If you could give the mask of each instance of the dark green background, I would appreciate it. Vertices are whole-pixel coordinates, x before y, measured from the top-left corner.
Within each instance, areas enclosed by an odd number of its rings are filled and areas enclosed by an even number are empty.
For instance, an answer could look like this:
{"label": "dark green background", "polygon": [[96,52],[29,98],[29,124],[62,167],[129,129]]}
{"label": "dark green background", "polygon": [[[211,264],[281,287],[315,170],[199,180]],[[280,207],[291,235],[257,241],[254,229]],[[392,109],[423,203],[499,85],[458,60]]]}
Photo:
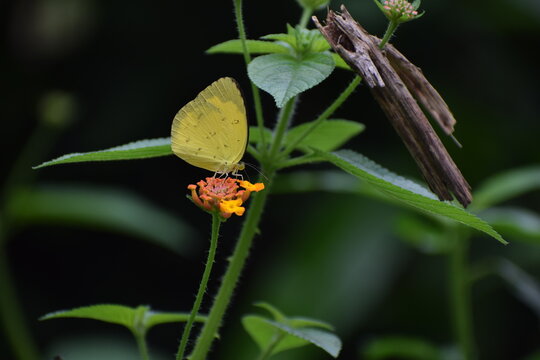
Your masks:
{"label": "dark green background", "polygon": [[[251,104],[243,62],[240,56],[204,54],[211,45],[236,37],[231,1],[145,1],[31,0],[9,1],[0,5],[2,32],[0,118],[2,122],[1,174],[4,179],[39,121],[38,103],[50,91],[62,90],[75,98],[77,112],[46,153],[36,148],[28,167],[67,153],[101,149],[141,139],[168,136],[173,115],[207,85],[221,76],[233,76],[240,82]],[[253,252],[212,359],[254,358],[255,346],[238,324],[242,314],[256,310],[249,305],[260,300],[271,302],[288,314],[309,316],[332,322],[344,342],[343,359],[353,359],[362,345],[379,336],[398,334],[420,337],[442,346],[451,345],[452,336],[447,297],[446,258],[424,255],[402,244],[392,228],[405,210],[360,197],[320,193],[277,195],[270,199]],[[57,341],[95,334],[128,338],[125,330],[84,320],[56,320],[40,323],[36,319],[47,312],[95,303],[150,304],[154,309],[186,311],[190,308],[202,268],[211,218],[196,209],[185,197],[185,186],[209,174],[172,157],[141,161],[70,165],[43,169],[32,173],[38,183],[84,183],[127,189],[176,215],[197,229],[192,257],[181,257],[147,243],[104,231],[36,225],[16,233],[7,246],[10,265],[30,327],[44,353],[62,352]],[[530,0],[458,1],[425,0],[423,19],[401,26],[392,43],[422,69],[449,104],[458,121],[455,133],[463,149],[444,139],[454,159],[474,189],[483,180],[503,170],[540,163],[538,140],[540,134],[539,67],[540,2]],[[489,278],[473,288],[476,334],[482,359],[519,359],[539,349],[540,331],[534,313],[514,298],[499,279]],[[421,177],[408,153],[365,87],[360,87],[335,116],[364,123],[368,129],[346,146],[401,174],[415,178]],[[285,31],[285,23],[295,24],[302,13],[294,0],[246,1],[245,14],[249,39]],[[301,96],[296,118],[299,123],[314,119],[346,85],[352,74],[337,69],[328,80]],[[477,233],[471,257],[506,256],[521,264],[531,273],[540,273],[538,248],[517,242],[505,247]],[[382,36],[386,21],[370,0],[345,1],[352,15],[372,33]],[[225,224],[210,294],[214,292],[241,221],[235,218]],[[173,357],[181,327],[165,326],[150,333],[151,348]],[[540,212],[538,191],[512,202]],[[270,96],[263,94],[267,125],[272,126],[276,111]],[[325,355],[319,349],[305,352],[311,360]],[[12,359],[0,338],[0,358]],[[293,351],[291,357],[300,358],[304,351]],[[255,179],[256,173],[248,169],[248,175]]]}

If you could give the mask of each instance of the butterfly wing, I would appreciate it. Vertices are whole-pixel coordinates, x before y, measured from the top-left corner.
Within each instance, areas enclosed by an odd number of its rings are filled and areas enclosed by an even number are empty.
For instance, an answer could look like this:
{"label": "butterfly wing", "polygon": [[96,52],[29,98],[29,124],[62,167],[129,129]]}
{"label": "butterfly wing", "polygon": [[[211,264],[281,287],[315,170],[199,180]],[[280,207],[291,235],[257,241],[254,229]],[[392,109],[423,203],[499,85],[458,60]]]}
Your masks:
{"label": "butterfly wing", "polygon": [[193,100],[180,109],[174,118],[171,133],[171,144],[174,154],[191,164],[195,166],[216,172],[229,172],[234,170],[243,156],[247,145],[248,137],[248,129],[246,113],[243,97],[235,80],[226,76],[216,81],[206,88]]}

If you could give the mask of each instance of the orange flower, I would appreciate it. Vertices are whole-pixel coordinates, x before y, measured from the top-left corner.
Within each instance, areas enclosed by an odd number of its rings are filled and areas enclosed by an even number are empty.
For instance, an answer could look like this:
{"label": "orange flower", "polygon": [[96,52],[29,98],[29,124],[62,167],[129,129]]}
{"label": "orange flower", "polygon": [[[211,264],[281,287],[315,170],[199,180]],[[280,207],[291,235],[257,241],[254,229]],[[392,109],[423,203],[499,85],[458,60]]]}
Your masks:
{"label": "orange flower", "polygon": [[241,216],[245,213],[245,208],[241,206],[242,204],[242,199],[236,199],[234,200],[229,200],[221,201],[219,205],[222,213],[229,214],[235,213],[236,215]]}
{"label": "orange flower", "polygon": [[209,212],[218,212],[222,218],[227,219],[234,214],[241,216],[245,213],[245,208],[241,206],[249,197],[252,191],[258,192],[264,189],[264,184],[260,183],[252,184],[250,182],[231,178],[229,177],[225,178],[207,177],[205,180],[198,181],[197,185],[191,184],[187,187],[191,192],[191,198],[196,205]]}

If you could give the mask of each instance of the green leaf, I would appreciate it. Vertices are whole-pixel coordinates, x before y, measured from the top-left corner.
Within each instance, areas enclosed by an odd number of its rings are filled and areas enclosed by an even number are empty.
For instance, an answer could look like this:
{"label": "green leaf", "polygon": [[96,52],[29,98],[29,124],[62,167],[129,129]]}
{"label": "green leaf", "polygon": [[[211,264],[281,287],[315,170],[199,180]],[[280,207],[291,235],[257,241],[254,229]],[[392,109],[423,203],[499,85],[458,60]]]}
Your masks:
{"label": "green leaf", "polygon": [[[261,316],[255,315],[247,315],[242,318],[242,323],[245,329],[257,344],[261,350],[261,352],[266,350],[275,341],[276,337],[281,332],[269,320]],[[273,349],[271,353],[272,355],[287,350],[304,346],[310,344],[307,340],[294,336],[286,335],[284,334],[280,341]]]}
{"label": "green leaf", "polygon": [[256,306],[266,310],[267,311],[273,316],[275,321],[281,322],[285,322],[286,318],[284,314],[279,310],[275,307],[268,303],[264,302],[259,302],[253,305],[255,305]]}
{"label": "green leaf", "polygon": [[282,338],[275,346],[271,352],[272,355],[287,350],[311,344],[318,346],[334,357],[337,357],[341,349],[341,342],[338,337],[331,333],[322,330],[311,328],[294,328],[284,324],[269,320],[263,317],[254,315],[250,315],[242,317],[242,322],[246,330],[252,337],[259,346],[262,351],[266,350],[275,340],[277,335],[281,334]]}
{"label": "green leaf", "polygon": [[[287,53],[289,50],[284,46],[278,43],[269,41],[255,40],[246,40],[247,49],[249,53],[254,54],[279,53]],[[211,54],[223,53],[236,54],[242,54],[243,50],[241,40],[237,39],[229,40],[219,44],[213,46],[206,51],[206,53]]]}
{"label": "green leaf", "polygon": [[[249,131],[249,142],[255,144],[261,142],[262,138],[260,129],[256,126],[250,126]],[[269,143],[272,139],[272,130],[268,129],[269,128],[264,128],[263,130],[263,134],[262,136],[264,136],[267,143]]]}
{"label": "green leaf", "polygon": [[37,169],[53,165],[69,163],[100,161],[127,160],[141,159],[172,155],[170,142],[170,138],[159,138],[153,139],[142,140],[111,148],[97,151],[81,153],[74,153],[65,155],[53,160],[42,163],[33,169]]}
{"label": "green leaf", "polygon": [[[186,313],[179,313],[152,311],[148,306],[139,306],[136,308],[120,305],[112,304],[99,304],[67,310],[63,310],[50,313],[41,317],[40,320],[46,320],[62,318],[80,318],[96,320],[114,324],[122,325],[136,333],[144,333],[154,326],[160,324],[188,321],[187,320],[190,314]],[[195,321],[202,322],[206,321],[206,316],[197,316]]]}
{"label": "green leaf", "polygon": [[313,328],[320,328],[325,329],[330,331],[334,331],[334,327],[332,325],[322,321],[314,319],[302,317],[292,317],[294,318],[289,318],[288,323],[291,327],[296,328],[304,328],[308,327]]}
{"label": "green leaf", "polygon": [[[276,42],[257,40],[247,40],[247,46],[249,54],[259,54],[282,53],[288,53],[289,49],[285,46]],[[206,51],[209,54],[217,54],[221,53],[230,54],[242,54],[243,52],[241,42],[238,38],[234,40],[230,40],[213,46]],[[352,70],[349,66],[338,54],[331,52],[331,55],[334,60],[336,67],[348,70]],[[313,45],[313,51],[322,51],[328,48],[322,41],[326,42],[328,44],[324,38],[321,40],[317,39]]]}
{"label": "green leaf", "polygon": [[256,315],[247,315],[242,318],[242,322],[246,330],[260,347],[261,351],[270,355],[290,349],[306,345],[311,343],[321,348],[336,357],[341,348],[341,341],[334,335],[326,331],[319,330],[314,328],[320,328],[332,330],[332,326],[324,322],[318,320],[300,317],[288,318],[280,311],[269,303],[261,302],[254,305],[266,310],[271,314],[275,321],[270,320],[264,317]]}
{"label": "green leaf", "polygon": [[295,50],[295,53],[302,54],[309,52],[313,53],[316,52],[323,52],[331,49],[330,45],[327,41],[317,29],[308,30],[308,29],[298,27],[294,28],[287,24],[288,33],[271,34],[263,36],[262,38],[268,40],[273,40],[288,44],[290,48]]}
{"label": "green leaf", "polygon": [[[153,311],[151,310],[147,312],[146,319],[146,325],[148,329],[149,329],[156,325],[169,323],[186,322],[191,315],[188,313],[183,313],[169,312]],[[198,315],[195,318],[195,322],[205,322],[208,316]]]}
{"label": "green leaf", "polygon": [[417,216],[407,215],[400,216],[396,225],[396,229],[400,238],[410,245],[423,252],[429,254],[446,254],[453,248],[453,244],[449,241],[448,236],[444,236],[443,232],[445,229],[440,226],[429,223],[427,218],[421,218]]}
{"label": "green leaf", "polygon": [[170,214],[156,207],[145,200],[124,190],[76,185],[49,185],[35,188],[20,188],[13,192],[8,201],[7,211],[12,219],[19,225],[34,224],[79,226],[109,230],[136,236],[148,240],[177,252],[187,254],[190,249],[193,232],[192,228],[178,217]]}
{"label": "green leaf", "polygon": [[316,52],[323,52],[329,50],[330,50],[331,47],[327,40],[319,33],[320,36],[316,37],[313,41],[311,45],[311,51]]}
{"label": "green leaf", "polygon": [[279,108],[283,107],[288,100],[320,83],[330,75],[334,68],[334,61],[329,53],[317,53],[313,54],[309,54],[300,59],[288,54],[273,54],[260,56],[254,59],[248,66],[248,74],[252,82],[260,88],[273,96]]}
{"label": "green leaf", "polygon": [[[268,320],[265,321],[285,332],[289,335],[306,341],[322,349],[335,358],[338,356],[342,346],[341,340],[335,335],[329,332],[323,330],[312,328],[293,328],[287,325]],[[279,348],[280,344],[275,348]]]}
{"label": "green leaf", "polygon": [[506,235],[510,236],[514,239],[519,241],[528,240],[538,244],[540,240],[540,215],[528,210],[514,207],[494,207],[486,210],[481,213],[482,217],[487,221],[498,231]]}
{"label": "green leaf", "polygon": [[289,325],[295,328],[310,327],[317,327],[333,331],[333,326],[325,322],[319,320],[303,317],[298,317],[288,318],[278,309],[272,305],[268,303],[264,302],[258,302],[253,305],[266,310],[272,315],[275,321]]}
{"label": "green leaf", "polygon": [[362,155],[349,150],[342,150],[331,153],[323,152],[319,150],[315,150],[317,156],[332,163],[347,172],[367,182],[375,187],[382,192],[408,205],[426,212],[442,216],[453,220],[488,234],[502,243],[507,245],[507,242],[486,222],[453,203],[439,201],[435,195],[424,187],[412,181],[395,174],[375,163]]}
{"label": "green leaf", "polygon": [[111,304],[101,304],[97,305],[94,305],[67,310],[56,311],[45,315],[40,318],[40,320],[46,320],[62,318],[80,318],[91,319],[116,324],[124,326],[130,329],[134,328],[135,319],[137,310],[140,309],[148,310],[148,307],[143,307],[133,308],[121,305]]}
{"label": "green leaf", "polygon": [[331,53],[333,60],[334,58],[335,65],[336,67],[348,70],[352,70],[348,64],[336,53],[331,52],[333,53]]}
{"label": "green leaf", "polygon": [[281,33],[278,33],[274,34],[270,34],[262,36],[261,38],[267,40],[272,40],[284,42],[291,45],[296,46],[296,38],[294,34],[288,33],[289,34]]}
{"label": "green leaf", "polygon": [[[326,120],[319,125],[298,144],[297,148],[299,148],[306,152],[310,151],[309,147],[315,148],[324,151],[331,151],[337,149],[349,140],[364,130],[365,126],[361,123],[340,119],[334,119],[330,120]],[[304,123],[289,130],[286,137],[286,143],[288,144],[296,142],[312,124],[311,122],[309,123]]]}
{"label": "green leaf", "polygon": [[395,336],[377,339],[371,342],[363,351],[363,358],[370,360],[390,359],[417,360],[435,360],[443,358],[439,350],[434,346],[424,340],[415,338],[400,336]]}
{"label": "green leaf", "polygon": [[540,189],[540,166],[534,166],[509,171],[495,176],[489,179],[475,192],[473,205],[475,209],[483,209],[513,198],[530,191]]}

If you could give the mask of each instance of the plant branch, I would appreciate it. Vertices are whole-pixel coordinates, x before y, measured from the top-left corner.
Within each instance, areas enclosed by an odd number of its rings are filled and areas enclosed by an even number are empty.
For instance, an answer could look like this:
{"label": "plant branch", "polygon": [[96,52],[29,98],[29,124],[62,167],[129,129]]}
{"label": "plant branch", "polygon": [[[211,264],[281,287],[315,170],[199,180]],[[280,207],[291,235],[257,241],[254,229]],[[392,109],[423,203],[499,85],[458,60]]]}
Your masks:
{"label": "plant branch", "polygon": [[[242,0],[233,0],[236,21],[239,37],[241,41],[243,52],[243,54],[246,66],[251,62],[251,57],[247,47],[246,39],[247,39],[243,20],[242,5]],[[257,87],[254,83],[250,81],[253,98],[256,117],[257,125],[261,133],[261,140],[259,144],[261,148],[265,151],[266,147],[266,141],[264,137],[264,119],[262,110],[262,106],[259,89]]]}
{"label": "plant branch", "polygon": [[187,322],[186,322],[176,358],[178,360],[183,360],[185,351],[191,330],[199,310],[204,295],[206,291],[208,281],[210,276],[214,261],[216,252],[220,226],[221,222],[221,219],[218,213],[212,213],[212,230],[210,243],[210,247],[207,258],[206,264],[193,307]]}
{"label": "plant branch", "polygon": [[467,263],[467,256],[469,241],[467,237],[462,236],[458,228],[452,228],[448,230],[453,234],[453,246],[449,255],[449,269],[451,297],[451,301],[454,323],[454,329],[457,342],[464,360],[470,360],[475,359],[474,353],[475,351],[472,320],[471,297],[470,292],[469,269]]}
{"label": "plant branch", "polygon": [[382,49],[386,45],[397,29],[399,25],[400,24],[395,21],[389,21],[386,31],[379,45],[379,48]]}
{"label": "plant branch", "polygon": [[295,105],[298,98],[299,97],[295,96],[287,102],[280,112],[276,126],[274,130],[274,137],[273,142],[271,146],[270,153],[270,161],[274,162],[277,158],[280,149],[287,130],[288,129]]}
{"label": "plant branch", "polygon": [[304,7],[303,10],[298,26],[302,28],[306,28],[310,17],[313,12],[313,9],[308,7]]}
{"label": "plant branch", "polygon": [[328,107],[318,118],[314,120],[306,131],[292,143],[288,145],[284,151],[282,152],[282,156],[286,156],[290,154],[312,131],[324,121],[330,117],[343,103],[352,93],[360,83],[362,79],[360,76],[356,75],[351,82],[335,100]]}
{"label": "plant branch", "polygon": [[146,341],[145,336],[144,334],[140,334],[135,332],[134,335],[135,338],[137,343],[140,355],[142,360],[150,360]]}
{"label": "plant branch", "polygon": [[[223,279],[207,319],[198,338],[193,351],[189,360],[202,360],[206,359],[212,342],[215,338],[222,321],[225,312],[231,300],[232,294],[235,288],[249,253],[253,239],[257,230],[267,197],[269,193],[268,187],[263,191],[252,195],[253,200],[247,212],[246,218],[239,238],[233,253],[230,258],[230,262]],[[269,171],[267,174],[268,179],[267,184],[271,183],[274,173]]]}

